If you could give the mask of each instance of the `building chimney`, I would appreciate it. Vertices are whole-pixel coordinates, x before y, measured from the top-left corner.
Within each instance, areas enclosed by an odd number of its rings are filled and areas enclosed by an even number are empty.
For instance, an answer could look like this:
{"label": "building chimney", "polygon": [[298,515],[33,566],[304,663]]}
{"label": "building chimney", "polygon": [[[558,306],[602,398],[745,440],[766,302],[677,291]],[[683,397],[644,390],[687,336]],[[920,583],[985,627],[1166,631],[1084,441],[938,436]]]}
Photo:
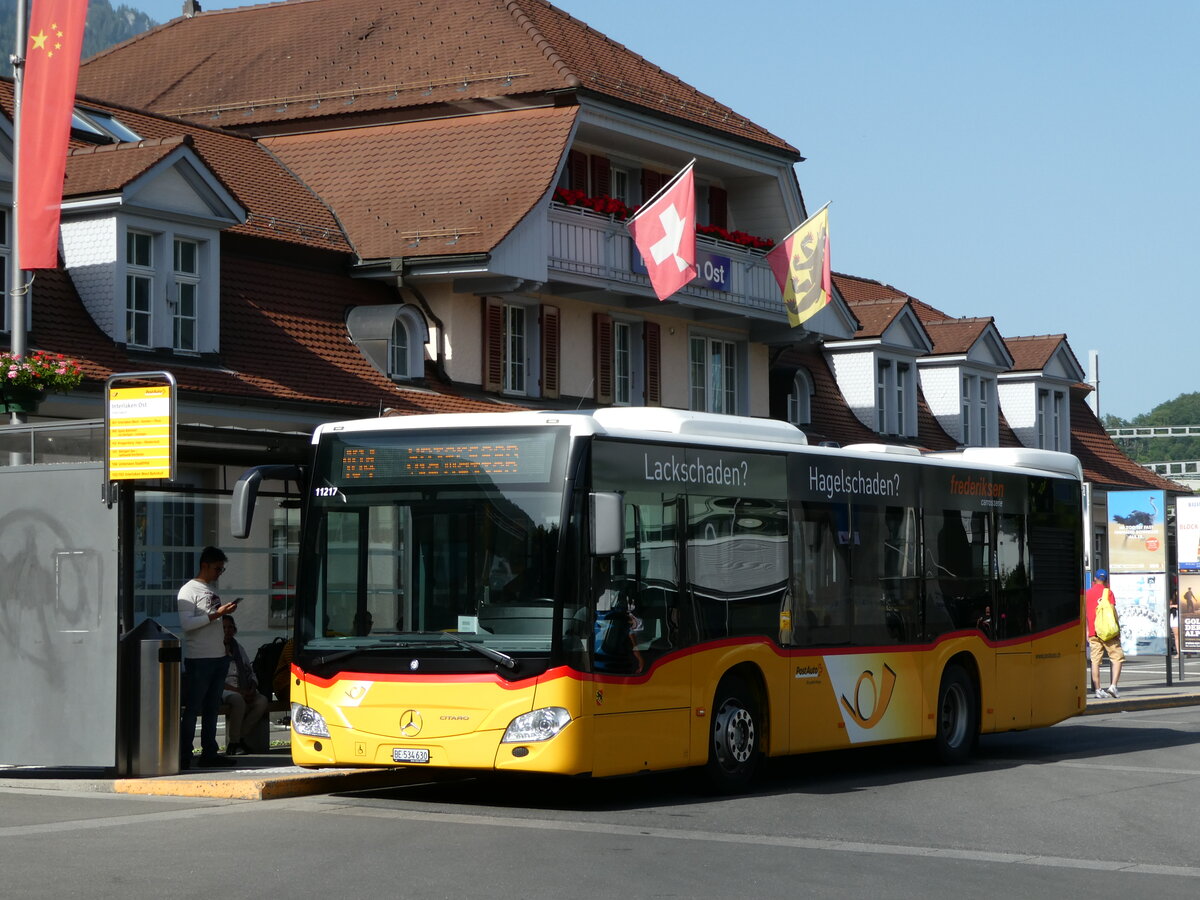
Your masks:
{"label": "building chimney", "polygon": [[182,15],[189,18],[193,17],[202,11],[199,0],[184,0],[182,7]]}
{"label": "building chimney", "polygon": [[1100,384],[1099,367],[1099,351],[1091,350],[1088,355],[1088,383],[1093,389],[1087,398],[1087,403],[1098,418],[1101,417],[1099,393]]}

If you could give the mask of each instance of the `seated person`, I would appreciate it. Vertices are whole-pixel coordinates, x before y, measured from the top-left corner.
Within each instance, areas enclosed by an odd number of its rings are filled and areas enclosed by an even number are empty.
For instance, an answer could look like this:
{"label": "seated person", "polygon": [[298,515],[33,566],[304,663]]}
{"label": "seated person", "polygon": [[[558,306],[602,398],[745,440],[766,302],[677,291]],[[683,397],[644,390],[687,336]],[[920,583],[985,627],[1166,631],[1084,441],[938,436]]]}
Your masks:
{"label": "seated person", "polygon": [[290,697],[291,675],[291,665],[294,655],[294,640],[289,638],[283,646],[272,679],[272,688],[274,695],[281,700],[288,701]]}
{"label": "seated person", "polygon": [[244,735],[251,731],[267,711],[268,700],[258,689],[257,679],[246,651],[236,639],[237,627],[232,615],[226,615],[223,620],[226,653],[230,660],[224,687],[223,700],[230,707],[226,719],[226,756],[244,755],[250,752],[244,741]]}

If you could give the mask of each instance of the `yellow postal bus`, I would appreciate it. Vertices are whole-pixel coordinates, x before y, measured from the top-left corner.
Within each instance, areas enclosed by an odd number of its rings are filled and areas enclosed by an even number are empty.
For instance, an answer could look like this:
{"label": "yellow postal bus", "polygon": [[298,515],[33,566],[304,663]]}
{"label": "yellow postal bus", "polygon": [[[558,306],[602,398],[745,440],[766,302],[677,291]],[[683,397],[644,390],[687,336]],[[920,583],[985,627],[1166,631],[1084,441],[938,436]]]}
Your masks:
{"label": "yellow postal bus", "polygon": [[[718,787],[735,790],[747,782],[761,758],[868,744],[929,739],[947,763],[967,759],[980,734],[1049,725],[1083,708],[1081,471],[1074,456],[1046,451],[989,447],[934,454],[891,445],[808,446],[801,432],[784,422],[661,409],[616,408],[594,411],[396,417],[324,425],[314,433],[315,459],[306,476],[291,692],[292,756],[302,766],[402,766],[600,776],[704,766]],[[235,532],[247,528],[257,474],[251,471],[235,493]]]}

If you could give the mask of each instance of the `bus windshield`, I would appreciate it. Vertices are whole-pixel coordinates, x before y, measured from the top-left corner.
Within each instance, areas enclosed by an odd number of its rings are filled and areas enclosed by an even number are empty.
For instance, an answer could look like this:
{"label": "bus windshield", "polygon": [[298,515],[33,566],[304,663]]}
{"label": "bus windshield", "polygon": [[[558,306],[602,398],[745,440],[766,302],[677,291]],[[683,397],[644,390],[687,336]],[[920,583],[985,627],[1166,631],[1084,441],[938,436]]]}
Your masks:
{"label": "bus windshield", "polygon": [[299,597],[302,634],[309,649],[413,647],[422,637],[443,639],[446,634],[503,652],[548,652],[553,631],[556,554],[561,522],[567,435],[563,429],[531,431],[469,432],[366,431],[324,434],[318,450],[309,509],[307,552],[302,553]]}

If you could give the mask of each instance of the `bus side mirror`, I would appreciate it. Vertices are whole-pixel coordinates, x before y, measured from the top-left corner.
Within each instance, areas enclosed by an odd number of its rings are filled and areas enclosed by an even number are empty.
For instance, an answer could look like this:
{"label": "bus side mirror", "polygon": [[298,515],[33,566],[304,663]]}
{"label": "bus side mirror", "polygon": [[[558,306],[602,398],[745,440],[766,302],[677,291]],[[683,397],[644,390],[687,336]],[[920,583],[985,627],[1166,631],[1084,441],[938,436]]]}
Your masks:
{"label": "bus side mirror", "polygon": [[617,493],[596,492],[589,495],[590,551],[593,556],[612,556],[624,550],[623,497]]}
{"label": "bus side mirror", "polygon": [[247,470],[236,483],[232,493],[230,515],[230,525],[231,533],[234,538],[244,539],[248,537],[251,529],[254,507],[261,482],[265,479],[285,480],[295,480],[298,484],[303,484],[303,470],[297,465],[276,465],[260,466]]}

